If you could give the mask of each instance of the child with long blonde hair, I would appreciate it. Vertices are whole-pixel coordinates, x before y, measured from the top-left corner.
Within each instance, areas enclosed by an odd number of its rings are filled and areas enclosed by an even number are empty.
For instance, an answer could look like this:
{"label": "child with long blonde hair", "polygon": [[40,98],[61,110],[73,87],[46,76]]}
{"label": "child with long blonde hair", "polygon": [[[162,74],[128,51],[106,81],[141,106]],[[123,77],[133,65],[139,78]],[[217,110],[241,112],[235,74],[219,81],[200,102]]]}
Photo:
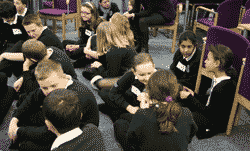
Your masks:
{"label": "child with long blonde hair", "polygon": [[[131,62],[133,58],[136,54],[136,52],[133,48],[133,40],[129,39],[127,34],[122,35],[117,26],[111,22],[103,22],[98,26],[97,31],[97,40],[96,38],[97,44],[97,53],[100,55],[105,55],[106,57],[106,62],[103,64],[97,61],[92,64],[91,67],[97,68],[98,70],[91,78],[91,82],[94,87],[95,84],[99,85],[98,83],[101,79],[108,78],[113,78],[121,76],[131,67]],[[107,82],[103,81],[106,86]]]}

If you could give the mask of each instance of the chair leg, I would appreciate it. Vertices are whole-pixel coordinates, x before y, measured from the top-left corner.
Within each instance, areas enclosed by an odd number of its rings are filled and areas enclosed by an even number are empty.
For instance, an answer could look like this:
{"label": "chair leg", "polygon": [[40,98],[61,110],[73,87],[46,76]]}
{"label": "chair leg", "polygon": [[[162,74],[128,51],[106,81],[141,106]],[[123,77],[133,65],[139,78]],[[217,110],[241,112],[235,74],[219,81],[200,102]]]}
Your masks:
{"label": "chair leg", "polygon": [[156,37],[157,35],[157,28],[155,27],[153,27],[153,37]]}
{"label": "chair leg", "polygon": [[47,20],[48,19],[44,18],[44,26],[47,26]]}
{"label": "chair leg", "polygon": [[54,19],[52,20],[53,24],[53,28],[52,26],[53,30],[53,33],[56,34],[57,32],[56,20]]}
{"label": "chair leg", "polygon": [[76,17],[75,20],[75,29],[76,31],[78,27],[77,26],[78,19]]}
{"label": "chair leg", "polygon": [[239,103],[235,100],[233,104],[230,116],[227,128],[226,135],[230,135],[234,124],[235,122],[236,117],[235,119],[237,112],[238,104]]}
{"label": "chair leg", "polygon": [[197,22],[195,20],[194,23],[193,31],[196,35],[196,26]]}
{"label": "chair leg", "polygon": [[177,30],[178,27],[176,27],[176,30],[175,28],[174,33],[172,45],[172,51],[171,49],[172,55],[175,51],[175,46],[176,42]]}
{"label": "chair leg", "polygon": [[63,14],[62,17],[62,36],[63,40],[66,40],[66,23],[65,14]]}

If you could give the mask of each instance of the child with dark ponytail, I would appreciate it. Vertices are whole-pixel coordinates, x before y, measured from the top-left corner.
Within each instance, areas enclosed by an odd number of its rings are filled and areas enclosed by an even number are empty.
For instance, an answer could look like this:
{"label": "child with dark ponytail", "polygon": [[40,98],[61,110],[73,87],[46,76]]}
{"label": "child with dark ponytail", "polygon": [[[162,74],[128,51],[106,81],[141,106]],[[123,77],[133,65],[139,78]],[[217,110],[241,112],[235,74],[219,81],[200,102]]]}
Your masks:
{"label": "child with dark ponytail", "polygon": [[125,119],[125,115],[122,115],[121,118],[114,123],[115,135],[116,139],[122,146],[126,150],[152,150],[156,151],[169,150],[183,150],[187,149],[188,145],[191,141],[197,130],[197,127],[192,117],[192,114],[188,108],[182,108],[176,101],[180,91],[182,89],[180,85],[177,81],[176,76],[169,70],[158,70],[151,75],[148,81],[146,88],[146,92],[141,93],[137,98],[140,103],[140,107],[137,111],[133,116],[131,123]]}

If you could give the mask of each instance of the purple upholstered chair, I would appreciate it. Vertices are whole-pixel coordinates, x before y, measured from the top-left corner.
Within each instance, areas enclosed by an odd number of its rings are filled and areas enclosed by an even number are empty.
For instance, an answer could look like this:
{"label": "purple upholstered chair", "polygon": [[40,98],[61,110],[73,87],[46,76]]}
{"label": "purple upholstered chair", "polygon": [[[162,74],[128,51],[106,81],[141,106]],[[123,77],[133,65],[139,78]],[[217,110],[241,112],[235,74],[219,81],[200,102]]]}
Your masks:
{"label": "purple upholstered chair", "polygon": [[50,0],[42,3],[44,9],[45,8],[53,8],[53,0]]}
{"label": "purple upholstered chair", "polygon": [[53,0],[53,4],[52,9],[46,9],[38,10],[37,15],[38,13],[40,17],[44,19],[44,25],[46,25],[46,20],[49,19],[53,20],[53,32],[56,33],[56,22],[57,20],[62,21],[62,35],[64,41],[67,38],[65,37],[66,33],[66,23],[67,19],[70,19],[72,22],[74,18],[76,23],[75,25],[76,27],[74,28],[78,29],[80,21],[80,14],[81,0]]}
{"label": "purple upholstered chair", "polygon": [[201,9],[211,12],[215,14],[215,17],[210,21],[209,22],[209,18],[205,18],[197,19],[197,15],[196,16],[196,19],[194,23],[194,32],[196,32],[196,28],[200,28],[206,31],[208,31],[209,27],[213,25],[215,26],[219,26],[231,29],[236,28],[238,25],[241,8],[241,7],[243,0],[227,0],[223,2],[222,2],[217,9],[217,12],[214,12],[211,10],[201,6],[197,7],[196,12],[198,15],[198,10]]}
{"label": "purple upholstered chair", "polygon": [[[238,82],[237,83],[237,84],[234,101],[234,106],[232,109],[231,113],[232,117],[230,117],[227,131],[227,135],[229,135],[232,128],[233,121],[235,113],[236,113],[236,109],[235,105],[239,100],[236,99],[239,89],[239,87],[241,83],[241,78],[244,70],[245,78],[249,75],[249,67],[244,69],[244,65],[245,63],[249,64],[249,60],[245,61],[246,60],[247,52],[249,55],[250,51],[250,44],[248,40],[246,38],[239,34],[234,32],[229,29],[223,27],[217,26],[211,26],[208,31],[207,33],[207,37],[205,38],[203,48],[201,61],[196,84],[195,93],[199,93],[200,83],[201,79],[201,75],[204,75],[211,78],[211,73],[207,72],[205,68],[204,67],[204,62],[206,59],[209,51],[208,48],[211,44],[215,45],[220,44],[224,45],[228,47],[233,51],[234,55],[234,60],[231,71],[237,71],[235,72],[228,72],[228,73],[231,77],[233,79]],[[248,89],[249,91],[249,85],[245,85]],[[250,95],[248,95],[249,100],[250,99]],[[248,79],[248,84],[249,84],[250,81]]]}
{"label": "purple upholstered chair", "polygon": [[157,34],[157,30],[158,28],[171,30],[175,31],[173,32],[174,34],[173,39],[171,52],[173,53],[175,52],[175,48],[176,40],[177,32],[179,21],[179,16],[182,11],[183,5],[181,4],[179,4],[178,0],[172,0],[173,3],[175,7],[176,11],[176,17],[174,21],[173,19],[170,23],[166,23],[163,25],[154,25],[150,27],[154,29],[153,36],[155,37]]}

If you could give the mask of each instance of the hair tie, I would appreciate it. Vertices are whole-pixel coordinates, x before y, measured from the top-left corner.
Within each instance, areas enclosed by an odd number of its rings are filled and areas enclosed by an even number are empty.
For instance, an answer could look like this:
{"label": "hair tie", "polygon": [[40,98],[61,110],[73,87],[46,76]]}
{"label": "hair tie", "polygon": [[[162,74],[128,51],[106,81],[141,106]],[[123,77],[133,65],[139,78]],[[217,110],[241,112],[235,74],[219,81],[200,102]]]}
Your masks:
{"label": "hair tie", "polygon": [[164,100],[167,102],[171,102],[172,101],[172,97],[170,96],[169,96]]}
{"label": "hair tie", "polygon": [[89,2],[85,2],[90,5],[92,9],[94,9],[92,4]]}

